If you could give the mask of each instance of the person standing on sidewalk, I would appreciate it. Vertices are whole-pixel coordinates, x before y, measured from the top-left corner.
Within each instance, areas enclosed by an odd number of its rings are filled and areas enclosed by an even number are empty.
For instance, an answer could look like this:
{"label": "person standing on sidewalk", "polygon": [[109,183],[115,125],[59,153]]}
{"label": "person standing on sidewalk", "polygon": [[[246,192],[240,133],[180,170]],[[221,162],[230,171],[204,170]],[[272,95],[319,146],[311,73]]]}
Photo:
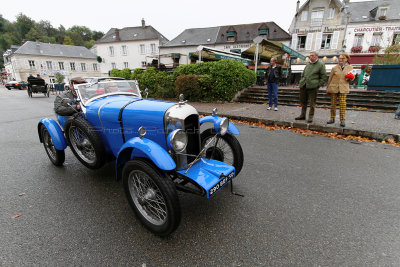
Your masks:
{"label": "person standing on sidewalk", "polygon": [[345,127],[345,120],[346,100],[346,96],[349,92],[350,85],[349,84],[350,81],[354,80],[354,75],[352,75],[353,80],[349,75],[353,68],[349,63],[351,57],[346,53],[342,53],[339,57],[339,64],[333,67],[328,81],[327,90],[331,97],[331,106],[330,119],[326,124],[332,124],[335,122],[336,112],[337,98],[339,98],[340,124],[341,127]]}
{"label": "person standing on sidewalk", "polygon": [[278,107],[278,84],[282,76],[282,70],[281,66],[276,63],[277,59],[275,58],[271,58],[270,60],[270,64],[266,71],[265,76],[265,80],[267,84],[269,103],[269,107],[266,109],[271,110],[272,108],[273,103],[275,107],[274,110],[276,111],[278,110],[277,105]]}
{"label": "person standing on sidewalk", "polygon": [[315,109],[316,100],[319,87],[323,86],[327,79],[326,69],[324,64],[318,59],[318,54],[315,52],[310,52],[310,61],[305,68],[302,74],[299,85],[300,89],[300,96],[301,112],[300,116],[295,118],[295,120],[305,120],[308,101],[310,105],[309,114],[307,122],[312,123],[314,115]]}

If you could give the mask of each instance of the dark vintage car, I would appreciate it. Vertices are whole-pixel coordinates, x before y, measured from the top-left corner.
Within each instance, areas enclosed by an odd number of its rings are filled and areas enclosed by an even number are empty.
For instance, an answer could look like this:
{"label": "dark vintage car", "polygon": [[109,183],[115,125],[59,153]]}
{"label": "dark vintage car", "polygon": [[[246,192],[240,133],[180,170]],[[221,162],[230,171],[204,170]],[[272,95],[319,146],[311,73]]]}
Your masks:
{"label": "dark vintage car", "polygon": [[22,89],[27,89],[28,84],[26,82],[22,81],[11,81],[7,83],[6,82],[5,86],[8,90],[15,89],[24,90]]}
{"label": "dark vintage car", "polygon": [[28,91],[28,96],[31,97],[33,96],[33,93],[43,93],[45,96],[49,97],[49,89],[44,79],[33,77],[28,77],[28,86],[27,93]]}
{"label": "dark vintage car", "polygon": [[[215,111],[212,116],[201,118],[195,108],[182,99],[177,103],[143,98],[135,81],[124,80],[75,85],[81,109],[71,117],[56,116],[58,121],[48,118],[42,119],[38,125],[39,138],[52,163],[57,166],[62,166],[65,159],[65,150],[68,145],[79,161],[88,168],[95,169],[102,167],[107,160],[115,160],[115,175],[117,180],[122,179],[127,198],[135,213],[144,226],[157,235],[164,236],[173,232],[179,225],[181,214],[177,190],[210,198],[217,194],[221,188],[230,183],[241,171],[243,164],[243,152],[240,144],[234,135],[239,134],[239,130],[226,118],[217,116]],[[67,98],[62,100],[62,105],[73,107]]]}

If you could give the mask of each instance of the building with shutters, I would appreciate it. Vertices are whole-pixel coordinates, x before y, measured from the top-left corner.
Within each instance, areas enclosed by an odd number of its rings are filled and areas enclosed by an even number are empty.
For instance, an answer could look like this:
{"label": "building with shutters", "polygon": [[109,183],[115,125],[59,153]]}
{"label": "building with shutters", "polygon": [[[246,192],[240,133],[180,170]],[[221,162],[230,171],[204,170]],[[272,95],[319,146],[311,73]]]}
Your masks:
{"label": "building with shutters", "polygon": [[268,40],[281,42],[287,45],[290,43],[290,35],[274,22],[262,22],[258,23],[220,26],[204,28],[200,28],[186,29],[175,38],[160,47],[160,54],[161,62],[168,67],[175,67],[184,64],[189,64],[197,61],[192,55],[197,51],[197,47],[201,45],[226,52],[230,52],[237,53],[240,57],[240,53],[248,49],[255,43],[253,41],[258,35]]}
{"label": "building with shutters", "polygon": [[70,78],[81,76],[82,77],[100,76],[100,71],[96,56],[85,47],[46,43],[27,41],[22,46],[18,47],[13,46],[3,54],[5,70],[7,73],[7,80],[26,81],[29,74],[36,76],[38,73],[48,83],[55,83],[55,74],[58,72],[65,76],[65,82],[68,82]]}
{"label": "building with shutters", "polygon": [[292,21],[289,31],[291,35],[291,48],[299,52],[307,57],[304,61],[298,58],[291,58],[292,73],[301,73],[308,61],[310,52],[315,51],[319,54],[320,58],[325,64],[328,73],[338,61],[338,56],[343,50],[345,35],[349,21],[347,10],[345,8],[345,3],[338,0],[307,0],[300,8],[300,1],[297,1],[296,13]]}
{"label": "building with shutters", "polygon": [[400,44],[400,1],[396,0],[375,0],[377,1],[357,2],[352,2],[348,3],[348,10],[350,15],[350,19],[347,30],[344,46],[347,53],[349,53],[352,59],[351,62],[353,66],[358,67],[362,65],[372,65],[374,57],[378,54],[382,54],[387,47]]}
{"label": "building with shutters", "polygon": [[91,51],[102,58],[102,61],[100,65],[101,71],[103,75],[108,75],[109,71],[116,68],[119,69],[130,68],[128,69],[144,68],[154,60],[158,60],[159,50],[159,46],[167,42],[169,40],[150,25],[145,25],[145,20],[142,18],[142,25],[135,27],[128,27],[120,29],[112,28],[100,39],[96,42]]}

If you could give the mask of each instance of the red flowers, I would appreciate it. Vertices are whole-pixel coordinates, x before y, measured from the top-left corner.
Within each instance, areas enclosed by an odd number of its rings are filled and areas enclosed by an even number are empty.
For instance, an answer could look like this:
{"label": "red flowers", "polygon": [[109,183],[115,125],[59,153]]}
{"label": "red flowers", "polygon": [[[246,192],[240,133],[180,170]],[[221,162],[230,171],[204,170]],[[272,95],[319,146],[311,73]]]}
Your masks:
{"label": "red flowers", "polygon": [[351,72],[350,72],[346,74],[345,78],[349,80],[353,80],[355,77],[355,75]]}

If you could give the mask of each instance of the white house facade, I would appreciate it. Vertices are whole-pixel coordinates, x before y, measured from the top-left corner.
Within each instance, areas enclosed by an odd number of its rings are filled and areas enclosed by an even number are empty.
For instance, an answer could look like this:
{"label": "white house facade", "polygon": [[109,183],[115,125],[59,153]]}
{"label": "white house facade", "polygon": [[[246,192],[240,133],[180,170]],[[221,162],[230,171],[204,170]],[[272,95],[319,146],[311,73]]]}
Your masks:
{"label": "white house facade", "polygon": [[38,74],[48,83],[55,83],[55,75],[57,72],[63,74],[65,78],[64,82],[68,82],[71,78],[80,76],[83,77],[87,77],[100,76],[100,70],[98,62],[96,60],[96,56],[85,47],[43,43],[28,41],[16,50],[12,52],[7,51],[3,54],[5,70],[7,73],[7,80],[22,80],[26,81],[30,73],[35,76]]}
{"label": "white house facade", "polygon": [[151,26],[146,26],[144,20],[142,20],[142,26],[136,27],[130,27],[119,29],[113,28],[108,31],[102,38],[97,41],[91,51],[103,59],[100,65],[101,72],[106,76],[109,72],[109,71],[116,68],[121,69],[127,68],[132,69],[145,67],[153,61],[153,59],[158,59],[160,45],[169,41],[166,38]]}
{"label": "white house facade", "polygon": [[[337,62],[339,54],[344,51],[343,47],[345,36],[349,21],[349,15],[346,7],[346,3],[339,0],[308,0],[300,7],[300,1],[297,1],[297,5],[296,12],[289,30],[291,37],[291,48],[301,53],[306,56],[309,56],[310,52],[315,51],[319,54],[321,59],[325,63],[328,73]],[[304,61],[298,58],[292,58],[291,64],[292,66],[292,73],[298,73],[302,72],[309,59],[307,57]]]}
{"label": "white house facade", "polygon": [[360,65],[373,64],[373,60],[376,54],[382,54],[387,47],[400,44],[400,1],[396,0],[379,0],[377,1],[359,2],[349,3],[349,8],[351,16],[350,22],[347,28],[345,47],[346,47],[345,51],[351,55],[353,65]]}

